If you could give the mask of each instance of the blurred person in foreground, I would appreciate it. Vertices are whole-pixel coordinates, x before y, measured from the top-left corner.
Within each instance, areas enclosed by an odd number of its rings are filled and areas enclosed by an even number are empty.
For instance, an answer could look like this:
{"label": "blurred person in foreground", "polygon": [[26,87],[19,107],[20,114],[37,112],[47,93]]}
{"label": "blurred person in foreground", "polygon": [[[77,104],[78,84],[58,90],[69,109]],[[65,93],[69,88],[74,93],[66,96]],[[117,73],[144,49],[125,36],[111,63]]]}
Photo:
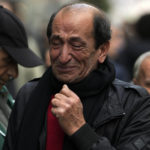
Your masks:
{"label": "blurred person in foreground", "polygon": [[6,132],[9,117],[14,101],[14,100],[11,95],[7,89],[5,85],[8,81],[13,79],[17,77],[18,75],[18,64],[22,65],[26,67],[34,67],[42,64],[42,62],[28,47],[27,39],[24,27],[20,20],[12,13],[6,9],[1,6],[0,7],[0,57],[0,149],[2,149],[2,144],[3,146],[4,139]]}
{"label": "blurred person in foreground", "polygon": [[[11,94],[13,98],[15,98],[17,93],[21,86],[27,82],[28,81],[32,80],[33,78],[37,78],[41,76],[45,70],[45,65],[42,65],[30,68],[27,68],[21,65],[18,65],[19,75],[15,80],[10,80],[12,81],[7,82],[6,86],[9,91]],[[1,5],[5,8],[9,10],[23,21],[24,21],[24,18],[21,12],[20,11],[23,6],[21,4],[23,3],[18,1],[2,0],[0,0],[0,5]],[[41,56],[38,44],[35,37],[32,36],[34,35],[30,33],[28,27],[26,27],[27,38],[28,40],[28,45],[37,56],[41,58]],[[30,28],[31,30],[31,27]]]}
{"label": "blurred person in foreground", "polygon": [[111,35],[110,24],[103,11],[89,4],[81,3],[75,3],[73,4],[69,4],[61,8],[55,13],[52,15],[47,28],[47,34],[50,46],[50,51],[51,65],[40,79],[36,79],[24,85],[18,94],[9,122],[8,130],[3,150],[113,150],[134,150],[136,149],[141,150],[148,149],[150,140],[150,96],[144,88],[137,88],[132,84],[124,82],[119,80],[115,80],[115,73],[113,65],[109,61],[107,57]]}
{"label": "blurred person in foreground", "polygon": [[150,93],[150,51],[148,52],[146,52],[139,56],[136,61],[134,65],[133,76],[133,83],[137,85],[139,85],[143,87]]}

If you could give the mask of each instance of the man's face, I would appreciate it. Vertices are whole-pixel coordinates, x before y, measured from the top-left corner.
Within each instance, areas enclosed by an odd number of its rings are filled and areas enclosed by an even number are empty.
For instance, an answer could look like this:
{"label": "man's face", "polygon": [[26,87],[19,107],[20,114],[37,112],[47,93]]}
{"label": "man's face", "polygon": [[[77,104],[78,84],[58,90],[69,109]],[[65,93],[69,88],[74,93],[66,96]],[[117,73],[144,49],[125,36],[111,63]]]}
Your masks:
{"label": "man's face", "polygon": [[11,79],[9,78],[16,78],[18,74],[18,68],[16,62],[14,62],[14,61],[4,50],[0,49],[0,90],[4,84],[6,84],[7,81]]}
{"label": "man's face", "polygon": [[50,39],[50,53],[52,69],[54,74],[58,80],[65,82],[77,82],[81,80],[86,77],[89,73],[90,72],[97,67],[98,60],[100,55],[101,55],[102,51],[101,49],[95,50],[95,44],[93,34],[93,18],[91,14],[92,13],[79,12],[81,13],[71,12],[59,12],[56,16],[53,22],[52,31],[52,35]]}
{"label": "man's face", "polygon": [[136,84],[140,85],[145,88],[146,88],[149,93],[150,93],[150,57],[147,57],[142,63],[140,68],[138,80],[137,80]]}

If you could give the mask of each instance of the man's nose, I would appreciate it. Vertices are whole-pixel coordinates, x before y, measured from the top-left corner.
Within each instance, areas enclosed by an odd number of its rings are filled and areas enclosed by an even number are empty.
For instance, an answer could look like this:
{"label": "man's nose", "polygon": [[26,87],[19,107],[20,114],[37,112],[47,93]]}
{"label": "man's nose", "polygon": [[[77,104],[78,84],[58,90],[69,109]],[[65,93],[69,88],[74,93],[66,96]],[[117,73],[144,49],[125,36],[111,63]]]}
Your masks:
{"label": "man's nose", "polygon": [[59,59],[60,63],[64,64],[68,63],[71,59],[71,52],[70,54],[71,51],[67,45],[64,45],[62,49],[61,50],[59,57]]}
{"label": "man's nose", "polygon": [[18,75],[18,66],[15,62],[14,64],[11,64],[8,69],[7,72],[7,73],[10,79],[11,78],[16,78]]}

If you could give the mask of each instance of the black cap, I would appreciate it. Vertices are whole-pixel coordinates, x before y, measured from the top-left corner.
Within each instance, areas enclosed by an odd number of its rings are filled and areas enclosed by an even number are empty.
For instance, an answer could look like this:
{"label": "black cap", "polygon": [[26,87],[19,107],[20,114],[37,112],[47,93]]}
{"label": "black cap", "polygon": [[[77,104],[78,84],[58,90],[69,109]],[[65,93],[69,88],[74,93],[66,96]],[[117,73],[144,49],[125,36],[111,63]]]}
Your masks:
{"label": "black cap", "polygon": [[1,6],[0,7],[0,47],[2,47],[16,62],[23,66],[27,67],[31,67],[38,66],[43,64],[42,60],[36,55],[33,52],[28,46],[27,36],[23,25],[19,18],[14,15],[13,13],[6,9]]}

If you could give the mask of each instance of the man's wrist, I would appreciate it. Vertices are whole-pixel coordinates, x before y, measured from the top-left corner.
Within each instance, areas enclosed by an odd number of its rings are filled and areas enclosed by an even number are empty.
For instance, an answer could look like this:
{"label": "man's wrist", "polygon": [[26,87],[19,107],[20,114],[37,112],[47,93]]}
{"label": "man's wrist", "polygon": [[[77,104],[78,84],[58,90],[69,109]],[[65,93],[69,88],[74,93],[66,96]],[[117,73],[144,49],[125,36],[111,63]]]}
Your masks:
{"label": "man's wrist", "polygon": [[79,130],[83,127],[81,126],[83,126],[87,123],[85,122],[81,123],[83,124],[78,125],[78,127],[71,128],[68,132],[65,133],[69,136],[72,136],[74,134]]}
{"label": "man's wrist", "polygon": [[86,150],[84,149],[88,150],[97,140],[98,142],[99,137],[91,127],[86,123],[87,124],[85,124],[78,130],[72,135],[71,134],[70,138],[72,141],[76,146],[76,148],[77,146],[79,150]]}

